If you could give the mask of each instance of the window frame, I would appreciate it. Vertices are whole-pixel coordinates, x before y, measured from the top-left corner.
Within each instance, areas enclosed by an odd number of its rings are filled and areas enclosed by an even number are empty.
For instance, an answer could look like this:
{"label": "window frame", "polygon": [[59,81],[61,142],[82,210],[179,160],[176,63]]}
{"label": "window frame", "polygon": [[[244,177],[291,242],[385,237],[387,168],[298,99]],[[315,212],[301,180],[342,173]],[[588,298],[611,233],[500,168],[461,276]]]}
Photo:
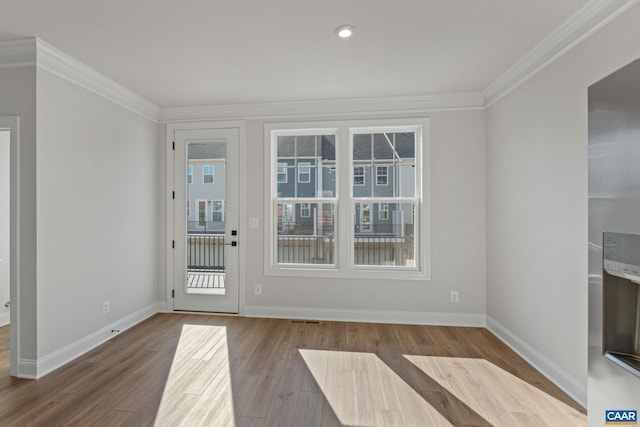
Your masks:
{"label": "window frame", "polygon": [[188,165],[187,168],[188,173],[187,178],[187,184],[193,184],[193,165]]}
{"label": "window frame", "polygon": [[[265,170],[269,171],[265,181],[265,220],[264,235],[267,249],[264,254],[264,275],[271,276],[343,278],[388,280],[392,277],[399,280],[430,280],[430,195],[428,191],[430,178],[429,150],[430,118],[404,118],[398,119],[298,122],[284,123],[264,123],[265,153]],[[280,204],[287,200],[291,203],[333,203],[335,235],[334,264],[278,264],[274,255],[277,254],[277,196],[277,136],[323,135],[335,134],[335,165],[336,181],[334,197],[279,199]],[[353,140],[355,133],[390,133],[415,132],[415,197],[374,197],[354,198],[353,166],[357,166],[353,158]],[[374,265],[356,265],[354,251],[354,216],[356,203],[414,203],[415,214],[414,235],[416,240],[415,251],[415,267]]]}

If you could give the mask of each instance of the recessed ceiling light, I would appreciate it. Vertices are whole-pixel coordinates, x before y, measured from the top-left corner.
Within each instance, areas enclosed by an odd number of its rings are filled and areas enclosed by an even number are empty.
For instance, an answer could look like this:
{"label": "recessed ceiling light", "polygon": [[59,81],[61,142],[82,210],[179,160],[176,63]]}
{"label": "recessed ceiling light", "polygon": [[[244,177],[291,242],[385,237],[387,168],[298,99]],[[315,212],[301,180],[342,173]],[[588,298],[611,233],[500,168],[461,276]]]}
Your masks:
{"label": "recessed ceiling light", "polygon": [[352,36],[355,29],[356,28],[351,25],[340,25],[342,26],[338,26],[335,30],[335,33],[341,38],[348,38]]}

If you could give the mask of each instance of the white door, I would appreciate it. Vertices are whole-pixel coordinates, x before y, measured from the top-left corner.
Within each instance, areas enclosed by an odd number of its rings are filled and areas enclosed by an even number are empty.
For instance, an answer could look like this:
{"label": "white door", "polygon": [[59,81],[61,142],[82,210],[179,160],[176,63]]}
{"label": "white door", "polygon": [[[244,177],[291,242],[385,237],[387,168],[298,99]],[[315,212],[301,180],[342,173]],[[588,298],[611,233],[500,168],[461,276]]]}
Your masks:
{"label": "white door", "polygon": [[174,205],[175,235],[174,262],[174,310],[238,313],[239,303],[238,280],[239,251],[238,218],[238,160],[239,130],[234,129],[204,129],[175,131],[174,185],[175,191]]}
{"label": "white door", "polygon": [[10,297],[10,263],[9,259],[10,247],[10,174],[10,135],[9,131],[0,129],[0,326],[7,325],[10,321],[9,305]]}

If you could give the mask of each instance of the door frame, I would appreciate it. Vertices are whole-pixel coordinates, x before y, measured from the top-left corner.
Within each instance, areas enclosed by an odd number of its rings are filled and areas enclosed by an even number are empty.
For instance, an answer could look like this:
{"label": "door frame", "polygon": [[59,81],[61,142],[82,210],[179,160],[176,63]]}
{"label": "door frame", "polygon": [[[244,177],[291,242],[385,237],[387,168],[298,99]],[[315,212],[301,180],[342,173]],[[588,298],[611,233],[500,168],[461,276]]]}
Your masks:
{"label": "door frame", "polygon": [[238,285],[239,298],[238,305],[239,315],[244,316],[246,296],[246,235],[247,231],[246,222],[246,201],[244,197],[246,193],[246,181],[244,172],[246,168],[246,125],[244,120],[235,121],[209,121],[187,122],[172,122],[167,124],[166,133],[165,167],[164,188],[162,199],[165,203],[165,226],[166,238],[164,243],[166,267],[165,272],[166,285],[165,290],[166,309],[161,311],[174,312],[174,300],[172,296],[172,292],[176,285],[175,280],[174,252],[172,246],[172,241],[176,239],[174,223],[175,222],[173,196],[175,178],[173,145],[175,141],[175,135],[176,131],[211,129],[227,129],[232,128],[238,130],[238,184],[239,188],[238,207],[238,232],[239,236]]}
{"label": "door frame", "polygon": [[9,207],[10,211],[10,251],[9,256],[10,268],[10,299],[11,303],[10,314],[10,376],[19,376],[18,367],[21,353],[20,332],[20,306],[21,302],[20,295],[20,243],[20,197],[19,174],[19,116],[5,116],[0,118],[0,128],[9,130],[10,134],[9,148],[10,152],[10,171],[9,175],[10,195]]}

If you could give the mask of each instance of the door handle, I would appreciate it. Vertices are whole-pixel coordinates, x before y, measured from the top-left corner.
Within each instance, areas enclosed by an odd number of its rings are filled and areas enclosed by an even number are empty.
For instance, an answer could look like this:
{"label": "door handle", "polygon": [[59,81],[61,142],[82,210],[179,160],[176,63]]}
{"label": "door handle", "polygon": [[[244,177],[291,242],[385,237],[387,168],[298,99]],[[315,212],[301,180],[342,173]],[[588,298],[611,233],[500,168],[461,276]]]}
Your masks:
{"label": "door handle", "polygon": [[238,245],[237,241],[233,241],[229,243],[225,243],[225,246],[232,246],[234,247]]}

